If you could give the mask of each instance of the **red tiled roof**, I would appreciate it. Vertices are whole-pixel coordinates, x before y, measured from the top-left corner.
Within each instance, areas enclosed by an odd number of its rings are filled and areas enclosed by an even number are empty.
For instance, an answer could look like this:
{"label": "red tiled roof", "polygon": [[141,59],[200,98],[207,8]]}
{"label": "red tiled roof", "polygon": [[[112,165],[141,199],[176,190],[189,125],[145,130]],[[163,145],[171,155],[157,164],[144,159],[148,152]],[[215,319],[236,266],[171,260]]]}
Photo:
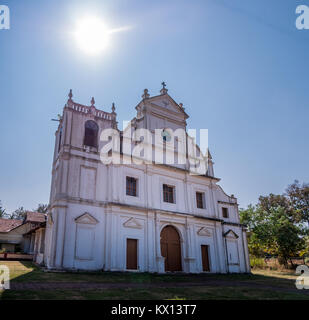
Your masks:
{"label": "red tiled roof", "polygon": [[46,218],[45,220],[45,214],[37,212],[27,212],[26,216],[25,223],[28,222],[45,222]]}
{"label": "red tiled roof", "polygon": [[10,219],[4,219],[0,218],[0,232],[8,232],[13,229],[17,227],[23,223],[23,221],[22,220]]}
{"label": "red tiled roof", "polygon": [[42,222],[44,223],[41,223],[36,226],[32,228],[25,234],[23,235],[27,235],[31,234],[37,230],[41,228],[44,228],[42,229],[46,228],[46,222]]}

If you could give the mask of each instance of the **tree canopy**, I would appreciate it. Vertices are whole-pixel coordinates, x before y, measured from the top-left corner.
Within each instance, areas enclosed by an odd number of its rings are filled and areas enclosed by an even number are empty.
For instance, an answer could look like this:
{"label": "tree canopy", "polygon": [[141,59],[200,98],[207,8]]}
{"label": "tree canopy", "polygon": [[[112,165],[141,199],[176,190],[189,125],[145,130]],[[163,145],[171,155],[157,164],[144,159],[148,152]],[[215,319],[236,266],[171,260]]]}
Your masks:
{"label": "tree canopy", "polygon": [[290,257],[301,256],[308,253],[308,240],[309,230],[308,225],[309,219],[309,184],[300,185],[298,181],[296,181],[288,187],[286,193],[282,195],[277,195],[271,194],[267,196],[260,196],[257,205],[249,205],[247,209],[240,209],[240,216],[241,222],[247,225],[248,231],[248,244],[250,253],[256,256],[275,255],[281,258],[286,262]]}
{"label": "tree canopy", "polygon": [[2,204],[0,200],[0,218],[6,218],[7,216],[6,210],[2,207]]}
{"label": "tree canopy", "polygon": [[295,217],[297,221],[301,222],[306,223],[309,228],[309,183],[304,183],[301,185],[296,179],[293,184],[289,185],[286,191],[286,195],[294,212]]}
{"label": "tree canopy", "polygon": [[27,212],[28,211],[24,209],[24,206],[23,208],[22,206],[17,209],[10,215],[10,219],[12,219],[23,220],[25,217]]}
{"label": "tree canopy", "polygon": [[[10,214],[8,214],[4,208],[3,209],[2,204],[0,200],[0,218],[12,219],[23,220],[25,217],[28,211],[31,211],[26,209],[22,206],[17,209]],[[46,204],[38,204],[37,208],[33,210],[34,211],[42,213],[46,213],[48,209],[48,205]]]}
{"label": "tree canopy", "polygon": [[34,211],[42,213],[47,213],[48,207],[48,205],[46,204],[38,204],[37,210],[36,208]]}

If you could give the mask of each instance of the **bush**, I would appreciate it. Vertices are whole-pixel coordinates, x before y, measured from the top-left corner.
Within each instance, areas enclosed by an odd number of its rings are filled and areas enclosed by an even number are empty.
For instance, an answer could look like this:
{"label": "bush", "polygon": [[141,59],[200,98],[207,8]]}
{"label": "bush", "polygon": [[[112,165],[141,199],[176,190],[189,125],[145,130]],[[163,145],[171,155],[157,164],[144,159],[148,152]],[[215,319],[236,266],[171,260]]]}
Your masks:
{"label": "bush", "polygon": [[256,269],[257,268],[263,269],[267,267],[267,265],[264,260],[263,258],[254,257],[250,257],[250,261],[251,267]]}
{"label": "bush", "polygon": [[283,266],[287,267],[287,262],[284,258],[279,256],[278,259],[279,264]]}

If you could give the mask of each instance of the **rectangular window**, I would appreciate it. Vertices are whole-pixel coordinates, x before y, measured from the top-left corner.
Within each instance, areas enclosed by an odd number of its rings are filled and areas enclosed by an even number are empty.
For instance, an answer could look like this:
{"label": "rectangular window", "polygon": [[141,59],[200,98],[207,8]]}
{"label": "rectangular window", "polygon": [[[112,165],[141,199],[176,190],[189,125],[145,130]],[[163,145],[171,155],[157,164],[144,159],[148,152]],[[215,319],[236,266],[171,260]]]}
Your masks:
{"label": "rectangular window", "polygon": [[166,202],[171,203],[175,203],[174,194],[174,187],[172,186],[168,186],[170,185],[163,184],[163,201]]}
{"label": "rectangular window", "polygon": [[222,214],[223,218],[228,218],[228,208],[224,207],[222,209]]}
{"label": "rectangular window", "polygon": [[202,209],[204,209],[205,208],[204,193],[200,192],[196,192],[196,202],[197,208]]}
{"label": "rectangular window", "polygon": [[126,194],[130,196],[137,196],[137,179],[132,177],[126,177]]}

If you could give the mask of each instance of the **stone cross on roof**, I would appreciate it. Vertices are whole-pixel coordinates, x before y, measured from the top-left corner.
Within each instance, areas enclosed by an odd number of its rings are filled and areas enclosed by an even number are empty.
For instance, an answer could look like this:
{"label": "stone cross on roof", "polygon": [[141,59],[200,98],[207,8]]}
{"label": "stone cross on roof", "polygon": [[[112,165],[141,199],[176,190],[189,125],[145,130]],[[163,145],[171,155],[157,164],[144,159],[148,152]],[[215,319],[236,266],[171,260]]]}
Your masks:
{"label": "stone cross on roof", "polygon": [[166,84],[164,81],[160,84],[162,85],[162,89],[160,91],[161,94],[163,95],[167,93],[168,89],[166,89]]}

